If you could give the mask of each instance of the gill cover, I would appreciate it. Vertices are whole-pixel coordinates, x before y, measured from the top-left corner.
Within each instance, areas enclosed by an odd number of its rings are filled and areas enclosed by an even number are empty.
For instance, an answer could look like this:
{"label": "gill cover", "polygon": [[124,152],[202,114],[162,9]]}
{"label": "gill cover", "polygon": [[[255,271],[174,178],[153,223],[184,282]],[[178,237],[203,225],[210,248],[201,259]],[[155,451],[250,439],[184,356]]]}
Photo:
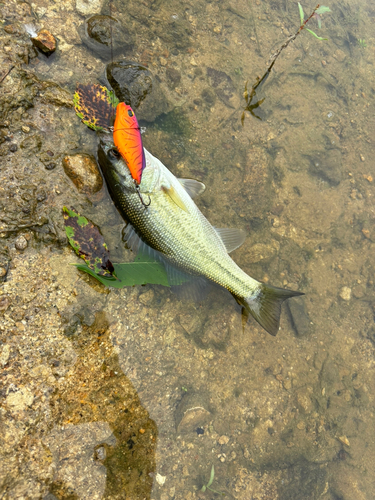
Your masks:
{"label": "gill cover", "polygon": [[139,184],[141,183],[142,173],[146,164],[140,129],[137,119],[131,107],[123,102],[118,104],[116,111],[116,117],[114,125],[113,136],[114,143],[129,169],[133,179]]}

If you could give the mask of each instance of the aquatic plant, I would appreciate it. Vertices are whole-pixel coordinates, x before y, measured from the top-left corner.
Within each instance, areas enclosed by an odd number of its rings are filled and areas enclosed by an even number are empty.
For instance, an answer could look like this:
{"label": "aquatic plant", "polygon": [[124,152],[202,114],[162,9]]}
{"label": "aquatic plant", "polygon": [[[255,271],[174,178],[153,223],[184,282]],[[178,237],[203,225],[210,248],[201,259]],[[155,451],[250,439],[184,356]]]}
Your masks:
{"label": "aquatic plant", "polygon": [[366,48],[367,46],[365,39],[358,39],[357,42],[358,40],[358,45],[362,48]]}
{"label": "aquatic plant", "polygon": [[224,493],[217,491],[211,488],[211,486],[214,480],[215,473],[214,469],[214,465],[212,465],[209,481],[208,480],[207,484],[202,486],[201,491],[204,492],[207,490],[208,490],[220,495],[224,495]]}
{"label": "aquatic plant", "polygon": [[248,91],[247,82],[245,83],[244,97],[247,102],[241,117],[241,122],[244,126],[245,112],[248,111],[253,116],[258,119],[262,119],[259,116],[255,115],[254,110],[264,102],[264,98],[254,103],[252,102],[256,94],[256,90],[260,88],[264,84],[270,73],[277,59],[281,53],[291,42],[295,40],[300,33],[305,29],[315,37],[320,40],[328,40],[325,38],[319,37],[315,32],[305,27],[312,18],[316,18],[318,23],[318,27],[321,28],[321,15],[330,11],[329,7],[325,6],[321,6],[318,4],[310,15],[305,21],[304,17],[305,17],[303,9],[300,3],[298,2],[300,21],[300,26],[296,32],[288,37],[287,39],[271,57],[267,70],[262,77],[257,77],[255,82],[250,91]]}

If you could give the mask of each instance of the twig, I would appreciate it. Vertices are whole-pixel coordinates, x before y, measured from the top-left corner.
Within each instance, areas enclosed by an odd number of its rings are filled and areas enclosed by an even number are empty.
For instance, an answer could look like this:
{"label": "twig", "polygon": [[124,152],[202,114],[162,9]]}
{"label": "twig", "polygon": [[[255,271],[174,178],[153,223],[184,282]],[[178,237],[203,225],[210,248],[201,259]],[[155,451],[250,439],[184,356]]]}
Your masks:
{"label": "twig", "polygon": [[259,119],[261,119],[253,113],[253,109],[257,108],[263,101],[264,99],[252,105],[252,101],[256,93],[256,89],[262,84],[263,84],[268,77],[277,59],[280,55],[283,50],[293,41],[294,41],[314,15],[320,4],[318,4],[315,8],[311,14],[301,25],[295,34],[289,36],[285,42],[281,46],[270,58],[269,65],[266,71],[261,78],[257,76],[256,83],[252,87],[250,92],[247,91],[247,84],[246,82],[244,96],[246,100],[247,104],[244,110],[241,119],[242,126],[244,123],[245,111],[249,111],[252,115]]}
{"label": "twig", "polygon": [[15,66],[13,65],[12,65],[1,79],[0,82],[1,84],[4,80],[10,73]]}

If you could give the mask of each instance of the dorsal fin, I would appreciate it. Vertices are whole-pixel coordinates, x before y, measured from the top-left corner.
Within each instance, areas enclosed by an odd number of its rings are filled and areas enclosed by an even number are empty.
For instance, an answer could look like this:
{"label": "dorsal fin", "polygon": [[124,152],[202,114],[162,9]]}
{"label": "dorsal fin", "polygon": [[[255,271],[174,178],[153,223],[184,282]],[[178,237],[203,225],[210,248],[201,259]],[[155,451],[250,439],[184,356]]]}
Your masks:
{"label": "dorsal fin", "polygon": [[197,196],[203,193],[206,188],[206,186],[201,182],[194,179],[192,179],[178,178],[178,180],[182,185],[191,198],[193,199]]}
{"label": "dorsal fin", "polygon": [[220,237],[225,246],[228,254],[229,253],[241,246],[244,242],[246,238],[246,233],[244,230],[235,228],[214,228],[216,232]]}

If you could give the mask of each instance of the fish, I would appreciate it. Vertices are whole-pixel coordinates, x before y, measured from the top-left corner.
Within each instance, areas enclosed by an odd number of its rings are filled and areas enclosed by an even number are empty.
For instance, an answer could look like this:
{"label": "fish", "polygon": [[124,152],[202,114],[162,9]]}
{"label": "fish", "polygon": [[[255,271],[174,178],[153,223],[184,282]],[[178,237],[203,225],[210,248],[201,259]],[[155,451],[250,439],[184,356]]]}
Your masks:
{"label": "fish", "polygon": [[246,235],[243,230],[227,228],[214,228],[198,208],[193,199],[205,189],[204,183],[191,179],[178,179],[155,157],[145,149],[145,166],[139,188],[141,194],[149,196],[151,203],[147,208],[142,204],[129,169],[108,135],[103,134],[100,139],[98,150],[98,160],[113,200],[122,217],[128,222],[125,231],[125,239],[129,247],[136,252],[146,252],[165,264],[168,276],[173,277],[173,273],[189,276],[198,283],[207,280],[227,289],[241,306],[246,317],[251,314],[254,318],[268,333],[275,336],[279,329],[281,305],[286,299],[304,294],[302,292],[280,288],[259,282],[248,275],[234,262],[229,253],[245,241]]}
{"label": "fish", "polygon": [[141,183],[142,173],[145,167],[145,157],[140,128],[134,112],[130,106],[123,102],[120,102],[116,108],[116,115],[113,130],[113,140],[116,147],[121,156],[126,163],[133,179],[138,185]]}

